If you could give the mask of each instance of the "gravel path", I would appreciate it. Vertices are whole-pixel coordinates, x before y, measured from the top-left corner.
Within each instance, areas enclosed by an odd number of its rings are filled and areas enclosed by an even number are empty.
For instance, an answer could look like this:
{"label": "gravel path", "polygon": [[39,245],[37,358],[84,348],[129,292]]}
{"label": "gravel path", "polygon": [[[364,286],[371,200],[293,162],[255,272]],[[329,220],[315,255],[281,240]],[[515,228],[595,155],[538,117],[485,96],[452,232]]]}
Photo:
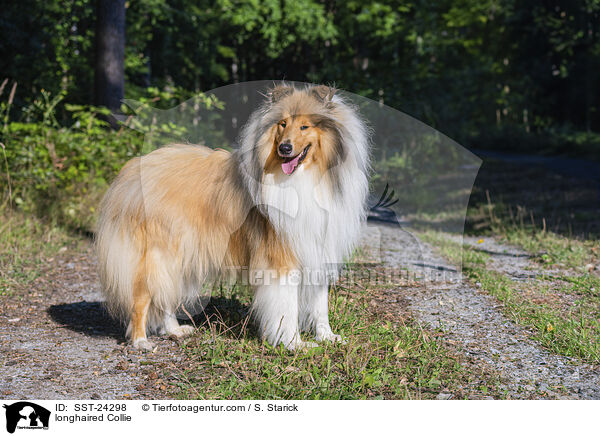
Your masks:
{"label": "gravel path", "polygon": [[[444,279],[430,282],[418,292],[405,296],[409,303],[409,309],[418,320],[432,327],[442,329],[448,342],[454,344],[467,356],[491,368],[500,375],[504,385],[499,388],[510,398],[551,398],[600,399],[600,372],[592,367],[569,358],[552,354],[529,338],[529,332],[504,317],[500,311],[500,303],[494,298],[481,292],[466,281],[460,282],[460,275],[427,245],[418,241],[410,234],[390,225],[370,225],[369,230],[371,241],[382,241],[380,252],[382,260],[388,264],[404,267],[426,277],[432,277],[441,272],[445,273]],[[498,243],[487,238],[480,247],[491,255],[491,266],[517,280],[524,280],[534,276],[526,253]],[[476,244],[477,238],[467,238],[464,242]]]}
{"label": "gravel path", "polygon": [[175,342],[167,338],[160,340],[156,353],[141,354],[122,344],[123,329],[107,316],[100,302],[99,286],[90,246],[81,253],[66,253],[48,263],[42,275],[25,295],[3,297],[3,306],[0,315],[0,399],[122,399],[165,398],[167,385],[165,374],[178,374],[176,364],[182,361],[183,355]]}
{"label": "gravel path", "polygon": [[[73,253],[66,252],[48,262],[40,276],[26,293],[3,298],[3,306],[0,315],[0,399],[153,399],[168,398],[168,383],[185,381],[182,374],[188,363],[177,342],[169,338],[156,338],[158,346],[154,353],[137,352],[122,342],[123,329],[107,316],[102,308],[92,251],[89,245]],[[377,258],[393,268],[405,268],[417,275],[428,278],[428,285],[410,290],[402,289],[408,308],[419,321],[444,331],[446,341],[472,361],[499,374],[504,383],[502,388],[509,398],[567,398],[600,399],[600,373],[587,365],[583,365],[574,360],[549,353],[528,337],[528,332],[507,319],[501,313],[498,301],[462,280],[457,270],[434,253],[431,247],[399,228],[383,224],[370,224],[364,234],[364,244],[370,258]],[[532,269],[526,254],[487,239],[478,247],[487,251],[492,257],[490,265],[517,280],[532,278]],[[447,393],[439,398],[450,398]],[[466,242],[477,243],[475,239]]]}

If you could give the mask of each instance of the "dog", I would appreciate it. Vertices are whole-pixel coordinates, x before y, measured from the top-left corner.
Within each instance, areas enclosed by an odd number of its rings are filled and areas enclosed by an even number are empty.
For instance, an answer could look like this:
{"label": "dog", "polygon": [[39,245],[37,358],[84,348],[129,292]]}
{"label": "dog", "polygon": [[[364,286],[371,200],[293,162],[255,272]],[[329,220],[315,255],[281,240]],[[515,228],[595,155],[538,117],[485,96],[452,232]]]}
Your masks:
{"label": "dog", "polygon": [[239,268],[246,268],[254,294],[251,311],[261,337],[274,346],[283,344],[289,351],[314,346],[315,342],[302,341],[301,332],[313,333],[317,341],[342,341],[330,328],[328,313],[328,288],[338,277],[340,267],[355,247],[367,210],[369,158],[369,129],[356,108],[332,88],[322,85],[294,86],[285,84],[271,88],[261,106],[254,111],[241,131],[237,146],[232,152],[187,144],[172,144],[131,160],[123,167],[101,202],[96,235],[96,244],[101,283],[108,311],[127,325],[127,335],[134,347],[147,350],[155,347],[148,339],[149,332],[183,337],[193,332],[193,326],[179,324],[176,315],[181,308],[197,299],[201,289],[227,276],[239,277]]}

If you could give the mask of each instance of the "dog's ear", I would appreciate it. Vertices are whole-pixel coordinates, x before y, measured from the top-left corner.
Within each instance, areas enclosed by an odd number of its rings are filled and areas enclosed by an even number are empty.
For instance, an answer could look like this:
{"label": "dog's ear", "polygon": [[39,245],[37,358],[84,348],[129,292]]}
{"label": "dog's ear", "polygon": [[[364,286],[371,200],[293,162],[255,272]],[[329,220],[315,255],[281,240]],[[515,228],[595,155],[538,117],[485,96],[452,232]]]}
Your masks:
{"label": "dog's ear", "polygon": [[269,93],[271,100],[272,103],[276,103],[283,98],[289,95],[293,92],[293,88],[288,86],[280,85],[282,86],[277,86],[271,89]]}
{"label": "dog's ear", "polygon": [[310,90],[311,95],[320,101],[327,102],[331,101],[337,90],[331,87],[323,85],[319,85],[312,88]]}

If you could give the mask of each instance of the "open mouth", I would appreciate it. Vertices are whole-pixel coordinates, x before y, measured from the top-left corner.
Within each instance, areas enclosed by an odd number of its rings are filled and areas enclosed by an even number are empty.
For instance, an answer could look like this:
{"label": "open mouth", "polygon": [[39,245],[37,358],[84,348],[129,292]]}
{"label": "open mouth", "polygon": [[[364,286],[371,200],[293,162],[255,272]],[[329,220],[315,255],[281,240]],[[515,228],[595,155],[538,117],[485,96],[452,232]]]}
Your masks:
{"label": "open mouth", "polygon": [[306,156],[309,148],[311,147],[311,143],[308,146],[304,148],[302,152],[297,155],[293,157],[289,157],[283,158],[282,168],[283,172],[287,175],[291,175],[301,163],[302,163]]}

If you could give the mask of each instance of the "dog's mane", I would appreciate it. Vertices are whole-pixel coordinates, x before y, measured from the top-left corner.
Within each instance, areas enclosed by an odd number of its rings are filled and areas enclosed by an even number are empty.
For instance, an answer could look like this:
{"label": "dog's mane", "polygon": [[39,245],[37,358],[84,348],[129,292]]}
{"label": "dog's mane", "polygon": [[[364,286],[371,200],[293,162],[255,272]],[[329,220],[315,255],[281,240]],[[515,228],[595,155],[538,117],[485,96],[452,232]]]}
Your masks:
{"label": "dog's mane", "polygon": [[[302,88],[291,85],[284,85],[272,89],[261,106],[253,112],[238,138],[239,147],[234,154],[247,187],[257,206],[261,203],[259,186],[261,182],[265,163],[261,161],[258,150],[266,139],[268,130],[282,119],[284,114],[309,116],[322,129],[331,132],[336,139],[334,146],[336,159],[327,165],[327,175],[336,192],[341,192],[339,184],[343,179],[344,163],[350,158],[350,164],[366,174],[369,172],[370,167],[368,155],[369,141],[369,129],[355,107],[333,89],[324,86],[308,85]],[[326,89],[332,90],[328,95]]]}

